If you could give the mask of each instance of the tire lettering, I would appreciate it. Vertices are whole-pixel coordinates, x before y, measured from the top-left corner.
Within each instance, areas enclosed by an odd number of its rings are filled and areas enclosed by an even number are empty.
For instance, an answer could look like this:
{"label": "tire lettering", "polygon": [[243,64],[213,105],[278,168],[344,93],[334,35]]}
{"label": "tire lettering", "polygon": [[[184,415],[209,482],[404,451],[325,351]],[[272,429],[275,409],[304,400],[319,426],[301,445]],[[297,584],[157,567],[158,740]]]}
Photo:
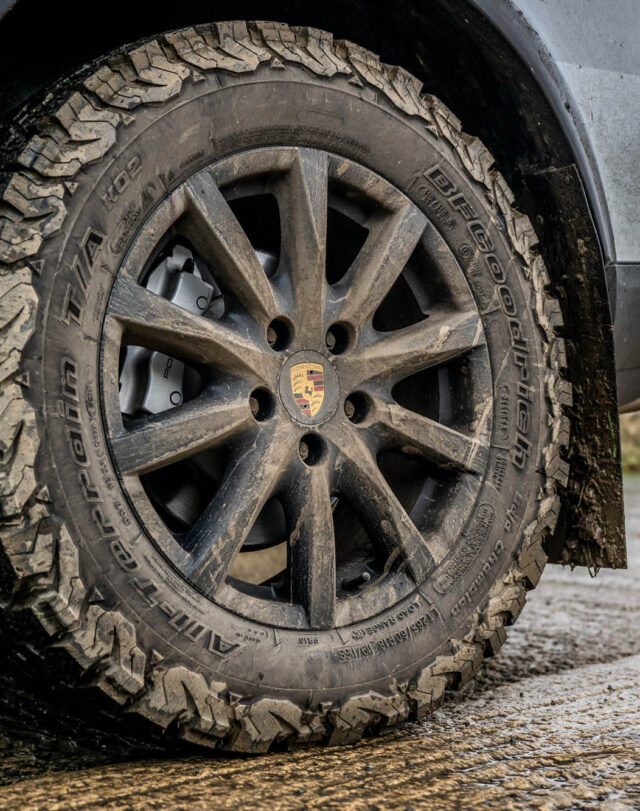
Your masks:
{"label": "tire lettering", "polygon": [[451,559],[442,572],[435,580],[434,587],[439,594],[446,594],[458,583],[478,555],[492,528],[496,514],[495,508],[486,501],[480,505],[476,511],[468,529],[463,536],[462,540]]}
{"label": "tire lettering", "polygon": [[505,548],[502,540],[497,540],[493,549],[484,563],[479,573],[463,596],[456,604],[451,611],[451,616],[456,616],[464,607],[467,603],[473,605],[474,600],[473,596],[482,585],[487,578],[491,569],[500,558]]}
{"label": "tire lettering", "polygon": [[477,214],[471,205],[467,201],[461,192],[450,199],[450,204],[457,212],[461,213],[465,220],[469,221],[477,218]]}
{"label": "tire lettering", "polygon": [[514,527],[518,526],[524,516],[524,514],[526,507],[526,499],[520,492],[516,490],[512,501],[506,512],[506,517],[504,525],[505,532],[510,532]]}
{"label": "tire lettering", "polygon": [[458,189],[439,166],[435,166],[425,172],[425,175],[444,197],[449,197],[456,193]]}
{"label": "tire lettering", "polygon": [[[217,633],[183,611],[175,608],[168,600],[162,598],[160,588],[152,581],[148,579],[142,581],[134,577],[130,582],[136,594],[145,604],[149,609],[158,608],[166,618],[170,628],[183,636],[191,642],[201,642],[205,650],[219,657],[226,658],[245,646],[240,643],[233,643],[226,640]],[[256,638],[251,640],[259,644],[261,640]]]}
{"label": "tire lettering", "polygon": [[62,312],[63,323],[81,325],[83,310],[86,300],[86,291],[90,284],[94,267],[105,237],[94,230],[89,229],[82,243],[80,250],[72,262],[72,271],[75,283],[68,283],[64,300]]}
{"label": "tire lettering", "polygon": [[117,201],[121,194],[125,191],[129,184],[137,175],[141,170],[142,166],[142,162],[139,156],[134,156],[127,164],[124,170],[118,173],[111,181],[104,194],[102,194],[100,199],[105,207],[110,210]]}
{"label": "tire lettering", "polygon": [[485,229],[481,222],[475,221],[476,222],[469,223],[467,227],[477,246],[483,253],[491,252],[494,248],[493,242],[489,234]]}
{"label": "tire lettering", "polygon": [[[426,603],[426,609],[417,598],[408,606],[395,614],[391,623],[389,618],[381,622],[365,628],[355,629],[352,633],[353,639],[361,639],[366,635],[372,635],[386,630],[387,634],[381,638],[355,645],[342,647],[332,651],[332,658],[336,661],[341,663],[356,662],[365,658],[383,653],[409,641],[430,627],[433,623],[441,618],[438,610],[429,599],[423,598]],[[407,624],[398,626],[399,620],[411,617],[411,621]]]}

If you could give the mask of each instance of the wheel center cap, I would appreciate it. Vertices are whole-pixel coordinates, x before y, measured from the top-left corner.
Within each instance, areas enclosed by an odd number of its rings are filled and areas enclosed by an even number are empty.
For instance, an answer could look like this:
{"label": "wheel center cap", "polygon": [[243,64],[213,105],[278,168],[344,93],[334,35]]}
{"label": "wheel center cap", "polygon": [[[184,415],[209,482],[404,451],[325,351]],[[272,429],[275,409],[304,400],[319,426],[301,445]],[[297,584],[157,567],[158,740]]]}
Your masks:
{"label": "wheel center cap", "polygon": [[339,400],[340,394],[337,374],[329,359],[321,353],[311,350],[303,350],[293,354],[282,367],[279,379],[279,392],[282,403],[293,420],[304,425],[317,425],[326,421],[335,413]]}

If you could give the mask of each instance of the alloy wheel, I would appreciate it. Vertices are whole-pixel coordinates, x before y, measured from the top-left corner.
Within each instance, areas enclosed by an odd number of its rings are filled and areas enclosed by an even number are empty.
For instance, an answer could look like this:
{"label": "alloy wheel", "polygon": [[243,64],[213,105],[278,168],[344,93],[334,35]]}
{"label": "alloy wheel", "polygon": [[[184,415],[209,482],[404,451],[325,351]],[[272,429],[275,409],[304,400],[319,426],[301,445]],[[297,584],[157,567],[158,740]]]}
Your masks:
{"label": "alloy wheel", "polygon": [[[141,228],[115,278],[103,330],[102,397],[114,461],[132,505],[152,539],[182,579],[209,598],[242,615],[285,628],[330,628],[373,616],[423,584],[450,547],[473,507],[486,468],[492,411],[492,378],[480,315],[456,257],[419,209],[387,181],[358,163],[318,150],[286,147],[244,151],[194,174],[165,200]],[[239,558],[254,555],[254,576],[237,575]],[[259,570],[267,557],[278,571]],[[165,404],[150,395],[168,392]]]}

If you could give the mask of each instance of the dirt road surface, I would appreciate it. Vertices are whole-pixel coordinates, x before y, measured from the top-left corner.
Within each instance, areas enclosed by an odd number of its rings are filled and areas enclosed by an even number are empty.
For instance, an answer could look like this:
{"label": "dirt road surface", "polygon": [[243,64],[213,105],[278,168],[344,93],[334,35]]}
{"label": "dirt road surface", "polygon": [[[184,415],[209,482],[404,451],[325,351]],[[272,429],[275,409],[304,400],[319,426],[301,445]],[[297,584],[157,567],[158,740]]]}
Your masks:
{"label": "dirt road surface", "polygon": [[123,737],[99,710],[88,721],[85,710],[74,712],[56,692],[36,699],[18,688],[8,674],[0,682],[0,808],[68,809],[73,808],[143,809],[363,809],[598,809],[606,811],[640,810],[640,477],[627,480],[627,525],[629,545],[629,570],[622,572],[603,571],[593,580],[585,570],[567,571],[549,566],[500,655],[486,664],[479,678],[460,694],[452,694],[430,719],[350,748],[316,749],[249,759],[210,755],[175,744],[169,749]]}

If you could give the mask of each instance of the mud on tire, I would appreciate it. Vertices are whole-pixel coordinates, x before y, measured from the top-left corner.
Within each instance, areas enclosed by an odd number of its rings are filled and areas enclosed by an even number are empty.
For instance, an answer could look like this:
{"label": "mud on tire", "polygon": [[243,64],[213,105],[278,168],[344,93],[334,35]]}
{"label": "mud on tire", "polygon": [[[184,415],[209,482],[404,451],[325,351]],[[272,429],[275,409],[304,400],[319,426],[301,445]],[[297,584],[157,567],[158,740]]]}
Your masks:
{"label": "mud on tire", "polygon": [[[232,22],[201,26],[167,34],[112,56],[77,80],[54,89],[55,105],[31,112],[29,139],[18,137],[13,170],[6,176],[0,209],[0,494],[2,548],[13,573],[5,584],[13,608],[27,608],[114,700],[197,743],[239,751],[262,752],[276,744],[345,743],[408,718],[420,718],[437,705],[446,689],[463,684],[475,673],[483,657],[497,652],[544,567],[543,539],[554,529],[567,470],[569,385],[562,378],[565,356],[559,307],[548,291],[549,280],[529,218],[515,209],[512,195],[484,145],[463,133],[458,119],[403,69],[382,64],[374,54],[320,31],[271,23]],[[226,155],[271,146],[319,149],[359,162],[401,190],[426,216],[458,257],[487,332],[494,375],[490,451],[486,477],[473,514],[427,581],[372,620],[319,631],[262,625],[207,600],[178,578],[141,527],[112,463],[100,406],[101,328],[114,276],[133,239],[162,200],[187,178]]]}

